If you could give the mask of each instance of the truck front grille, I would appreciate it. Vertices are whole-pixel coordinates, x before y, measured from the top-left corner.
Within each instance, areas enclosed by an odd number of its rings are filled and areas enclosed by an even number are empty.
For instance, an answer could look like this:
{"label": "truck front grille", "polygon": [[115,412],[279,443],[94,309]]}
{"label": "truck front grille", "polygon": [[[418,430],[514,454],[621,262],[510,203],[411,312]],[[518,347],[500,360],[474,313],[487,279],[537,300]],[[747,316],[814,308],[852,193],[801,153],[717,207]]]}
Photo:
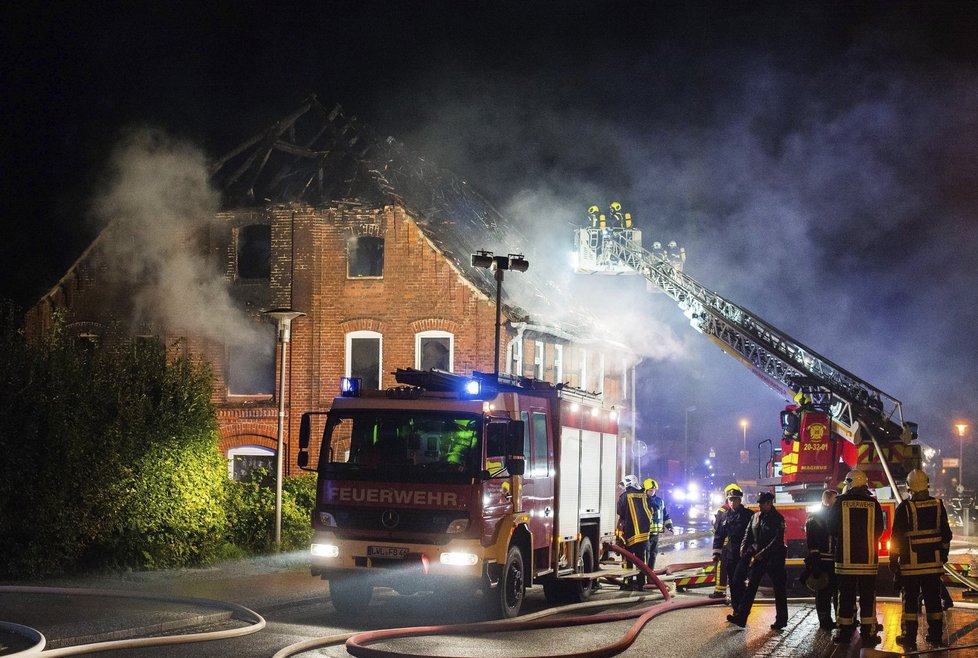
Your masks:
{"label": "truck front grille", "polygon": [[398,532],[431,533],[444,534],[453,520],[468,518],[468,513],[459,511],[406,509],[401,508],[353,507],[321,506],[320,511],[331,513],[340,530],[360,530]]}

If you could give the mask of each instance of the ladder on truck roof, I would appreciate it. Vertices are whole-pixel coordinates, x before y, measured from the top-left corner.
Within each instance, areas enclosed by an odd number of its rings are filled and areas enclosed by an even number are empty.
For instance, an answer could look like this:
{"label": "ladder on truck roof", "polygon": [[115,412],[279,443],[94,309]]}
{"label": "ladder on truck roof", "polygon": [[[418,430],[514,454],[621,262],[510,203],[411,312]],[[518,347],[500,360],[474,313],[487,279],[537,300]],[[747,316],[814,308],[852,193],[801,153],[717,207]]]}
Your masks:
{"label": "ladder on truck roof", "polygon": [[[626,231],[613,231],[590,228],[578,229],[575,241],[578,246],[576,271],[592,273],[631,271],[641,275],[676,302],[694,329],[707,336],[726,352],[752,369],[760,378],[791,402],[799,392],[809,395],[815,404],[829,411],[835,432],[855,444],[875,438],[886,443],[908,443],[915,438],[914,424],[904,422],[900,401],[845,370],[749,311],[702,285],[675,264],[682,261],[667,251],[649,252]],[[860,422],[870,429],[870,437],[860,432]]]}

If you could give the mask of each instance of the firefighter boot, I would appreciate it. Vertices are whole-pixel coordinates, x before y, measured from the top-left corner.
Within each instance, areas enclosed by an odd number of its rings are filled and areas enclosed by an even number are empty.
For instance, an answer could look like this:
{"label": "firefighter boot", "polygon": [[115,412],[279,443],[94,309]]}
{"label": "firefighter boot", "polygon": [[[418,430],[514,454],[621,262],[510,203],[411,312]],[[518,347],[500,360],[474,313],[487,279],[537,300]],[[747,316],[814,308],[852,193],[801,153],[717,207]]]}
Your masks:
{"label": "firefighter boot", "polygon": [[839,644],[847,644],[851,641],[854,631],[854,627],[847,625],[840,625],[837,631],[832,637],[832,642]]}
{"label": "firefighter boot", "polygon": [[[943,618],[939,619],[928,619],[928,631],[926,637],[927,642],[936,647],[944,646],[943,635]],[[931,617],[929,613],[927,617]]]}
{"label": "firefighter boot", "polygon": [[726,599],[726,593],[722,591],[716,590],[707,596],[710,599]]}
{"label": "firefighter boot", "polygon": [[907,651],[913,651],[917,650],[917,643],[916,641],[918,629],[918,623],[915,621],[904,621],[902,629],[902,633],[895,640],[897,644]]}
{"label": "firefighter boot", "polygon": [[860,628],[861,643],[863,647],[873,647],[881,643],[881,638],[876,632],[876,625],[875,624],[862,624]]}

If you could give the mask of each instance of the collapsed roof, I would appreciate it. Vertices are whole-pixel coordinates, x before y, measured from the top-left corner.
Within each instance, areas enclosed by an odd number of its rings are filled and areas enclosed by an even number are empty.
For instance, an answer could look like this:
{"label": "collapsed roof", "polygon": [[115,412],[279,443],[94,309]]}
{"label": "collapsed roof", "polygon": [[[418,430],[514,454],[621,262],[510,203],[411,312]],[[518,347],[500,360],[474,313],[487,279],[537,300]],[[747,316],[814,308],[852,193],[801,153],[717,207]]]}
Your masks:
{"label": "collapsed roof", "polygon": [[[463,179],[416,154],[392,138],[380,139],[354,117],[346,117],[339,106],[329,110],[312,95],[301,106],[212,164],[212,181],[223,191],[225,207],[302,203],[318,207],[353,201],[375,206],[401,205],[413,216],[422,232],[466,278],[491,299],[495,296],[495,281],[491,271],[471,266],[471,255],[486,248],[499,253],[522,253],[529,241],[517,223],[499,213],[488,200]],[[547,333],[585,338],[591,324],[585,313],[575,313],[576,318],[555,327],[556,313],[547,313],[551,298],[562,296],[532,276],[532,268],[520,285],[532,292],[536,314],[551,328]],[[509,304],[506,314],[515,321],[529,322],[529,313]]]}

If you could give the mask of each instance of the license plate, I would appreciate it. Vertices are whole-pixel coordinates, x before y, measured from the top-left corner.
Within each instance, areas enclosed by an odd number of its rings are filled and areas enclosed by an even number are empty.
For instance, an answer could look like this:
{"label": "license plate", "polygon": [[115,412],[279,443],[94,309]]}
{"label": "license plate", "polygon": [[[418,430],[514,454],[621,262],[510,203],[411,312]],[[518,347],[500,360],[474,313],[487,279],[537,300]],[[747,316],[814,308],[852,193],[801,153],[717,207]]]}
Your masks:
{"label": "license plate", "polygon": [[408,548],[389,546],[367,546],[367,556],[373,558],[398,559],[403,559],[408,553]]}

